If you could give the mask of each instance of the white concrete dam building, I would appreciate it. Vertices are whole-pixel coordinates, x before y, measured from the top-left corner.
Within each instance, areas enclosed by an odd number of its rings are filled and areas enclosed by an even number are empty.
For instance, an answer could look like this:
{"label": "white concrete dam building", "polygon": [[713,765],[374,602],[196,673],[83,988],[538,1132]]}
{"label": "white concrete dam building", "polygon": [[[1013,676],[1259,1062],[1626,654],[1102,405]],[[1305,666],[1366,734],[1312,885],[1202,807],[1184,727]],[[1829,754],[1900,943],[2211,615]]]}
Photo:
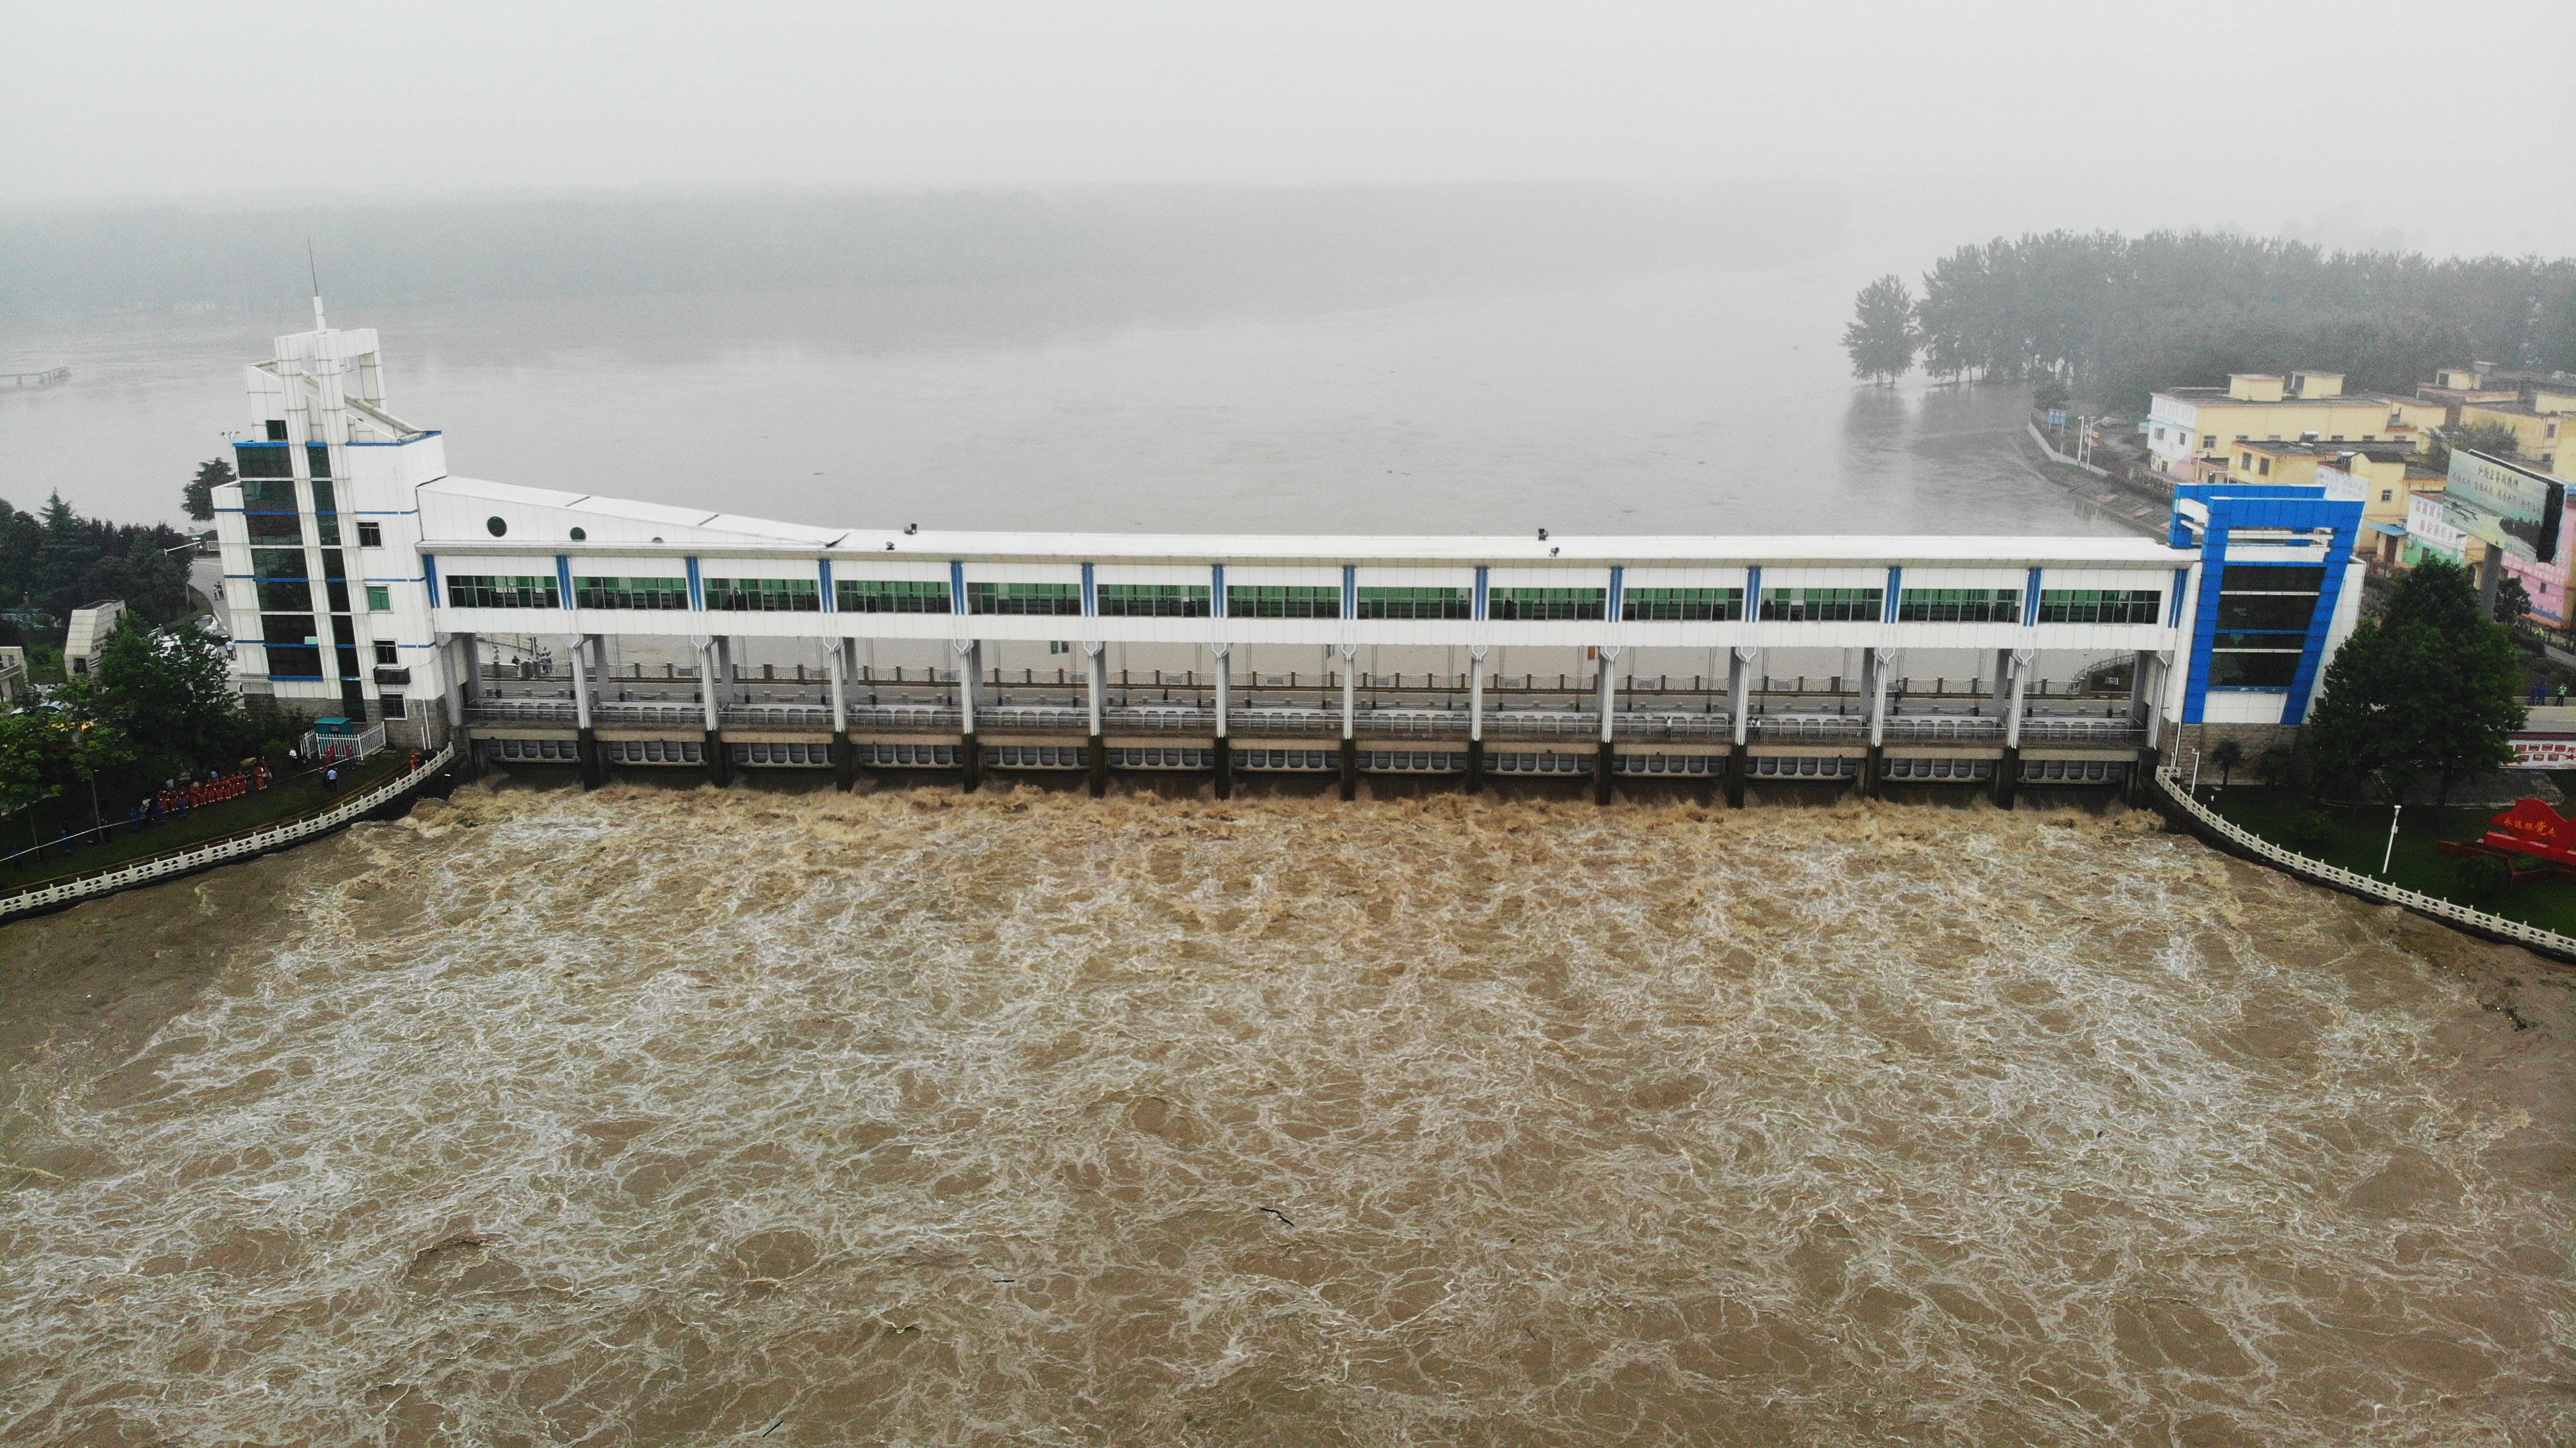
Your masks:
{"label": "white concrete dam building", "polygon": [[[1360,772],[1584,774],[1606,795],[1612,774],[1792,778],[1984,781],[2005,797],[2016,779],[2115,783],[2174,720],[2298,721],[2322,654],[2352,626],[2349,532],[2309,518],[2234,519],[2235,495],[2186,499],[2171,542],[2123,537],[1324,537],[914,532],[905,526],[815,527],[446,474],[442,438],[389,410],[375,332],[316,327],[248,369],[254,428],[217,503],[241,688],[301,713],[395,720],[395,737],[427,742],[463,729],[487,758],[575,763],[592,782],[620,766],[868,768],[988,770],[1135,769],[1254,770]],[[474,667],[492,638],[559,651],[569,663],[533,688]],[[1157,645],[1175,667],[1111,682],[1106,649]],[[1387,647],[1457,661],[1454,670],[1379,675],[1365,665]],[[2204,531],[2230,547],[2225,598],[2201,596]],[[1850,658],[1848,672],[1774,675],[1767,659]],[[1908,673],[1908,657],[1965,660],[1943,680]],[[2043,656],[2090,672],[2048,686]]]}

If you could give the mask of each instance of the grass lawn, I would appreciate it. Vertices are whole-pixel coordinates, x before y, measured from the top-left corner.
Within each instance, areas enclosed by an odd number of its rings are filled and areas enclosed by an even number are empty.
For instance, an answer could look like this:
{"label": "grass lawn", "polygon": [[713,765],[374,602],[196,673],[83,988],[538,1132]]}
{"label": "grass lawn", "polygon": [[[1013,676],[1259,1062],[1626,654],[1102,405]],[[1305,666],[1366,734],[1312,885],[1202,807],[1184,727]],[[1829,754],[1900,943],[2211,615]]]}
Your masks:
{"label": "grass lawn", "polygon": [[[2204,776],[2203,799],[2232,822],[2287,848],[2287,821],[2313,808],[2333,820],[2337,828],[2332,844],[2314,857],[2343,868],[2385,879],[2391,883],[2576,937],[2576,883],[2545,878],[2515,887],[2501,902],[2480,905],[2464,898],[2457,877],[2460,860],[2436,850],[2436,842],[2475,840],[2504,807],[2448,808],[2409,805],[2402,814],[2399,833],[2388,869],[2383,875],[2380,862],[2388,845],[2390,810],[2386,805],[2315,805],[2293,791],[2249,784],[2212,789]],[[2576,770],[2552,774],[2562,790],[2576,800]]]}
{"label": "grass lawn", "polygon": [[17,890],[189,848],[218,838],[320,812],[401,772],[408,764],[409,750],[388,748],[353,767],[343,767],[338,794],[326,793],[318,771],[285,779],[270,789],[195,810],[185,821],[174,817],[136,834],[121,824],[123,809],[111,806],[108,812],[118,822],[116,832],[100,842],[77,850],[68,859],[50,848],[45,859],[22,858],[13,866],[0,853],[0,889]]}

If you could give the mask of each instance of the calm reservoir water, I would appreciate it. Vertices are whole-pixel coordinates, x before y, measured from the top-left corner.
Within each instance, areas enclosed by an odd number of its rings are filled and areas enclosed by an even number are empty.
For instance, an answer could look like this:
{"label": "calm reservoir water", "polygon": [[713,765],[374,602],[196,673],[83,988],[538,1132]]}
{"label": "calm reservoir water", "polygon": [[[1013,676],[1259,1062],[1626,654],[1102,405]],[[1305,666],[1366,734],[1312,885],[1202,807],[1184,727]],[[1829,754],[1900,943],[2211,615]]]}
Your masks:
{"label": "calm reservoir water", "polygon": [[[1321,532],[2088,533],[2118,530],[2011,456],[2028,393],[2019,387],[1877,389],[1852,383],[1837,343],[1852,282],[1822,265],[1797,272],[1661,272],[1445,290],[1391,280],[1252,292],[1201,282],[1064,284],[579,299],[338,311],[335,322],[383,332],[394,407],[414,424],[446,430],[451,466],[462,475],[815,522],[1049,529]],[[233,312],[72,317],[21,325],[0,350],[30,366],[70,363],[69,385],[0,395],[0,497],[29,508],[56,485],[83,511],[117,517],[173,516],[180,482],[245,422],[239,368],[310,317]]]}

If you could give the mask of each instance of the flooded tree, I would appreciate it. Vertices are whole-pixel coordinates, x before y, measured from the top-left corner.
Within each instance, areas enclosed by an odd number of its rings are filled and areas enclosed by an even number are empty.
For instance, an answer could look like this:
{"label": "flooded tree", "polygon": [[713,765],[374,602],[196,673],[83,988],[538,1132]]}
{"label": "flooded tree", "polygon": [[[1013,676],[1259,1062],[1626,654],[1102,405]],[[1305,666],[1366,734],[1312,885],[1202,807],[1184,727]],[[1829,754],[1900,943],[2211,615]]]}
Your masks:
{"label": "flooded tree", "polygon": [[1917,344],[1914,303],[1902,278],[1891,272],[1863,288],[1857,300],[1855,319],[1846,329],[1842,342],[1851,358],[1854,376],[1890,385],[1911,368]]}

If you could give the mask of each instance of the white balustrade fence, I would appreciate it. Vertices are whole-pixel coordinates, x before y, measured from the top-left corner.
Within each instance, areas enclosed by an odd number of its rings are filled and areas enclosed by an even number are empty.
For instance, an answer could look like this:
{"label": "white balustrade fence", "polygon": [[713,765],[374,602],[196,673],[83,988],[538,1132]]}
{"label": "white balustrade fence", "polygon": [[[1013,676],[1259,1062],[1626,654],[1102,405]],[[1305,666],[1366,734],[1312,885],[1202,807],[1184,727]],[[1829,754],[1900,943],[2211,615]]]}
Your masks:
{"label": "white balustrade fence", "polygon": [[2434,897],[2300,855],[2251,833],[2204,805],[2192,795],[2175,764],[2168,762],[2154,776],[2170,800],[2202,825],[2265,860],[2302,875],[2362,897],[2393,904],[2483,933],[2524,944],[2562,960],[2576,960],[2576,938]]}
{"label": "white balustrade fence", "polygon": [[397,798],[454,761],[456,748],[451,743],[423,761],[418,769],[410,770],[323,813],[82,878],[0,896],[0,919],[66,904],[189,873],[228,860],[248,858],[330,832]]}

